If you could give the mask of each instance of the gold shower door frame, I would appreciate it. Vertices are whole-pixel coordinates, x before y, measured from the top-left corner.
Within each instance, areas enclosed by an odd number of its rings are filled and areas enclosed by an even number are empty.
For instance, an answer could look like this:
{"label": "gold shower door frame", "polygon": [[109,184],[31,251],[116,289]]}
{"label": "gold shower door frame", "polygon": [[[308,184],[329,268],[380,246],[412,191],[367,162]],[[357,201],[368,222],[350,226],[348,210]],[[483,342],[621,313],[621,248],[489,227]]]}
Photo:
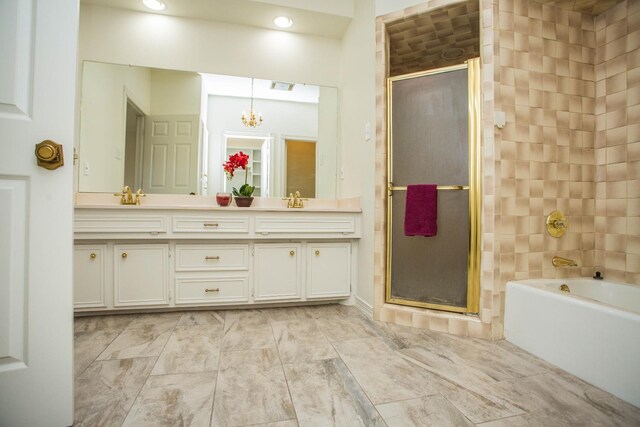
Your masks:
{"label": "gold shower door frame", "polygon": [[[481,134],[480,130],[481,122],[480,112],[481,92],[480,69],[480,58],[467,60],[464,64],[386,78],[387,97],[386,102],[387,147],[387,190],[386,262],[385,302],[394,304],[462,313],[478,313],[480,293],[481,215]],[[391,297],[392,225],[392,199],[394,191],[404,189],[404,187],[394,187],[392,180],[392,160],[393,150],[391,112],[392,82],[408,79],[444,73],[463,69],[468,69],[468,111],[469,183],[468,187],[469,207],[469,242],[467,284],[467,307],[462,307],[414,301]],[[462,190],[457,186],[439,186],[439,190]]]}

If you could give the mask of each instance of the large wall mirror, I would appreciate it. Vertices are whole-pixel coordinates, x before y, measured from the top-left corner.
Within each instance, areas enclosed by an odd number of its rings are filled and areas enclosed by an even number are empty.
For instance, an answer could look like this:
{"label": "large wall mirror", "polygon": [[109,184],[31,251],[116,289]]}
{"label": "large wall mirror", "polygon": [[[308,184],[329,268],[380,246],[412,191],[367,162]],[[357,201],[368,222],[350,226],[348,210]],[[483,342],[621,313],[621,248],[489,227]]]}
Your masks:
{"label": "large wall mirror", "polygon": [[[119,192],[125,184],[152,194],[213,194],[230,190],[243,184],[246,180],[256,186],[255,196],[280,197],[299,190],[304,197],[336,198],[336,188],[338,140],[338,96],[336,88],[276,81],[85,61],[83,65],[81,95],[78,192]],[[229,155],[241,151],[250,156],[248,169],[235,174],[232,182],[226,179],[222,165]],[[246,126],[241,119],[243,112],[250,113],[251,104],[264,121],[257,127]]]}

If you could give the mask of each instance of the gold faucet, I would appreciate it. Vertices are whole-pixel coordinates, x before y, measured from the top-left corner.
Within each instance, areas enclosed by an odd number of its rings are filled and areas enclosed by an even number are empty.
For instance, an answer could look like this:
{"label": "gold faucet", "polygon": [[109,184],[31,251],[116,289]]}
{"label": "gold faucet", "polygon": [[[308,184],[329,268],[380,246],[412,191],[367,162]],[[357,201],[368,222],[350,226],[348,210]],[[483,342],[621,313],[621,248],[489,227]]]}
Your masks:
{"label": "gold faucet", "polygon": [[147,196],[143,192],[141,188],[136,191],[135,198],[130,187],[125,185],[121,193],[114,193],[114,196],[120,197],[120,205],[140,205],[140,198]]}
{"label": "gold faucet", "polygon": [[304,206],[304,201],[309,199],[305,198],[301,198],[300,195],[301,197],[300,191],[296,191],[295,193],[290,193],[289,197],[287,198],[283,198],[283,200],[287,200],[287,208],[303,208]]}
{"label": "gold faucet", "polygon": [[552,257],[552,263],[554,267],[578,266],[577,262],[573,260],[557,256]]}

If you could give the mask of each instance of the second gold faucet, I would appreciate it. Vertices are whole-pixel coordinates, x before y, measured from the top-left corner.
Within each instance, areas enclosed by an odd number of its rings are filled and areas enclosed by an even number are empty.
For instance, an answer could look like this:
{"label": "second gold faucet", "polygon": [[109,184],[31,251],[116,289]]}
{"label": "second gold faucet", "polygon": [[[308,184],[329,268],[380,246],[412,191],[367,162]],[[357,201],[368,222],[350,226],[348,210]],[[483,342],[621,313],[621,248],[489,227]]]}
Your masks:
{"label": "second gold faucet", "polygon": [[121,193],[114,193],[114,196],[120,197],[120,205],[140,205],[140,197],[146,197],[141,188],[137,190],[135,195],[133,194],[131,189],[129,186],[125,185]]}
{"label": "second gold faucet", "polygon": [[301,198],[301,196],[300,191],[296,191],[295,193],[290,193],[289,197],[287,198],[283,198],[283,200],[287,200],[287,207],[290,208],[303,208],[304,206],[304,201],[309,199],[303,198]]}

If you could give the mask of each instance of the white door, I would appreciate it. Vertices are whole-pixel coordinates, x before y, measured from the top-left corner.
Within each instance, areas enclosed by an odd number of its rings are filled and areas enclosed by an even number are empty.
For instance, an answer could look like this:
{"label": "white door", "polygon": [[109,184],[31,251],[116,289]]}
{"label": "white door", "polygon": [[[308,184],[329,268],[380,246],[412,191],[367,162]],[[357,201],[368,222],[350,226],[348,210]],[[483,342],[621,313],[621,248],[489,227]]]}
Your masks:
{"label": "white door", "polygon": [[[1,0],[0,5],[0,165],[0,426],[15,426],[70,425],[73,421],[73,320],[72,265],[73,165],[74,114],[78,17],[78,0]],[[34,154],[35,144],[45,140],[52,140],[63,145],[65,165],[57,169],[49,170],[37,166]]]}
{"label": "white door", "polygon": [[183,194],[196,193],[198,189],[198,157],[199,115],[156,115],[147,117],[143,153],[143,190],[147,193],[174,194]]}

